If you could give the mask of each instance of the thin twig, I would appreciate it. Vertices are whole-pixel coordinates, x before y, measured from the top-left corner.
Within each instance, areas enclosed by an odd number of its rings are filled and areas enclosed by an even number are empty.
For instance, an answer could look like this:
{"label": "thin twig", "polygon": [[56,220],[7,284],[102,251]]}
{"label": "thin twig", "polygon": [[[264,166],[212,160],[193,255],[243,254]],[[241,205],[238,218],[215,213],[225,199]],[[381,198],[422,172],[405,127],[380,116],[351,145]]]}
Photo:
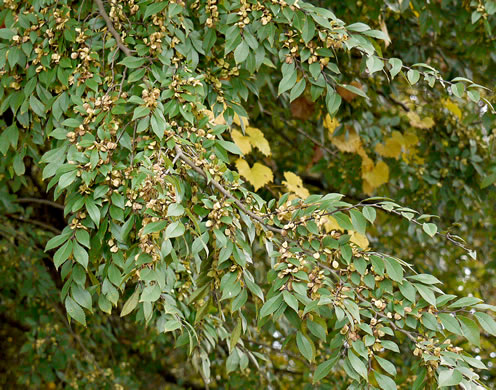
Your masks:
{"label": "thin twig", "polygon": [[34,225],[51,231],[52,232],[56,234],[60,234],[61,232],[60,230],[50,225],[37,221],[20,217],[10,214],[5,214],[6,217],[16,220]]}
{"label": "thin twig", "polygon": [[52,207],[64,210],[64,206],[58,203],[43,199],[33,198],[19,198],[14,201],[16,203],[35,203],[48,205]]}
{"label": "thin twig", "polygon": [[120,50],[127,56],[131,56],[132,54],[131,50],[126,46],[124,44],[122,41],[120,34],[114,28],[111,20],[107,14],[104,7],[102,0],[94,0],[98,7],[100,15],[102,16],[106,23],[107,27],[110,32],[114,37],[116,41],[116,43]]}

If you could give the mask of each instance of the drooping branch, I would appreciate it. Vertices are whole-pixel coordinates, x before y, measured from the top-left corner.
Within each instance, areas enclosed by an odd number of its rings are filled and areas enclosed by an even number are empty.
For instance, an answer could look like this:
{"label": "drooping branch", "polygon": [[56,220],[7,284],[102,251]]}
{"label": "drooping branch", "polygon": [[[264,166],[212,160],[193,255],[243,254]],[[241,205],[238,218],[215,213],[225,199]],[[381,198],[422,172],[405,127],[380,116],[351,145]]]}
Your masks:
{"label": "drooping branch", "polygon": [[[276,233],[283,234],[284,230],[267,224],[262,218],[246,208],[244,204],[236,198],[226,189],[219,183],[215,179],[210,179],[209,182],[212,186],[219,190],[225,196],[233,201],[240,210],[261,224],[266,228],[271,231]],[[175,148],[178,158],[192,168],[194,171],[198,173],[208,181],[208,178],[206,174],[202,169],[195,165],[193,161],[184,154],[180,147],[176,144]]]}
{"label": "drooping branch", "polygon": [[131,50],[123,43],[120,35],[115,29],[113,25],[111,20],[105,10],[102,0],[95,0],[95,2],[98,7],[100,15],[102,16],[106,23],[108,29],[115,39],[118,47],[126,56],[131,56],[132,54]]}

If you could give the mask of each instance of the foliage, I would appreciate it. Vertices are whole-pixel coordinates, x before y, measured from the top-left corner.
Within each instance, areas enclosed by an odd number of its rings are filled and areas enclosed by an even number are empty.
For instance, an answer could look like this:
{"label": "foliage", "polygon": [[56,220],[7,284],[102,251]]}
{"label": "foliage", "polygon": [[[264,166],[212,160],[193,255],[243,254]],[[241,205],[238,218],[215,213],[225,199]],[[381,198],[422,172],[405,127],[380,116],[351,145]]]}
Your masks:
{"label": "foliage", "polygon": [[495,384],[490,351],[495,335],[495,225],[494,98],[490,89],[495,75],[495,1],[341,1],[140,1],[0,0],[0,107],[2,131],[0,136],[1,286],[3,332],[16,334],[9,355],[22,357],[22,365],[4,367],[5,385],[13,380],[26,387],[141,388],[168,384],[174,388],[341,388],[362,389],[431,388],[455,386],[476,390]]}

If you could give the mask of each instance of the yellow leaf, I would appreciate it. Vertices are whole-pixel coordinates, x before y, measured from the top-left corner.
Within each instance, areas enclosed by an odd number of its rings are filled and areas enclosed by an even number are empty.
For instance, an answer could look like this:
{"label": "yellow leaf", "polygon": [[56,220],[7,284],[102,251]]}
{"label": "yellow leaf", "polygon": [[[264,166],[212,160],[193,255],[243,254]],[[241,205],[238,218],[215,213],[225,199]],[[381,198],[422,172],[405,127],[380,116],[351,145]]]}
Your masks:
{"label": "yellow leaf", "polygon": [[364,191],[368,193],[372,192],[376,188],[386,183],[389,179],[389,168],[387,164],[382,161],[379,161],[372,170],[368,172],[362,173],[362,177],[364,180]]}
{"label": "yellow leaf", "polygon": [[257,148],[266,156],[270,156],[271,152],[270,146],[268,142],[265,138],[263,132],[257,128],[251,127],[247,127],[246,132],[249,136],[249,142],[250,142],[252,146]]}
{"label": "yellow leaf", "polygon": [[408,129],[403,136],[405,142],[405,146],[408,148],[410,147],[418,144],[419,140],[414,129]]}
{"label": "yellow leaf", "polygon": [[232,122],[241,127],[241,121],[242,121],[244,126],[242,127],[246,128],[248,125],[248,118],[244,117],[240,117],[239,115],[235,113],[233,120],[234,121]]}
{"label": "yellow leaf", "polygon": [[375,151],[380,155],[384,157],[388,157],[398,159],[400,155],[402,150],[402,146],[405,146],[405,140],[402,134],[397,131],[393,131],[392,135],[386,139],[384,144],[380,144],[376,145]]}
{"label": "yellow leaf", "polygon": [[330,232],[334,230],[339,231],[344,231],[339,225],[335,218],[331,216],[324,216],[326,217],[322,217],[322,218],[326,232]]}
{"label": "yellow leaf", "polygon": [[364,250],[368,248],[369,244],[369,242],[366,236],[360,233],[355,231],[351,231],[350,240],[350,241],[354,243]]}
{"label": "yellow leaf", "polygon": [[329,135],[331,138],[335,130],[339,125],[337,118],[333,117],[333,118],[328,114],[327,114],[324,120],[324,127],[326,127],[327,128],[329,132]]}
{"label": "yellow leaf", "polygon": [[257,162],[250,168],[249,164],[245,160],[240,158],[236,161],[236,165],[237,169],[241,176],[245,177],[247,181],[253,185],[256,191],[260,188],[273,181],[273,176],[272,172],[270,168],[264,165]]}
{"label": "yellow leaf", "polygon": [[452,113],[460,119],[462,118],[462,113],[458,105],[449,99],[443,99],[442,102],[445,107]]}
{"label": "yellow leaf", "polygon": [[409,111],[407,115],[409,119],[410,124],[414,127],[422,129],[429,129],[433,127],[435,123],[433,119],[430,117],[426,117],[423,119],[420,118],[418,114],[413,111]]}
{"label": "yellow leaf", "polygon": [[209,117],[210,122],[212,122],[216,125],[222,125],[226,124],[226,122],[223,116],[223,113],[216,117],[214,117],[213,111],[206,109],[202,111],[202,112]]}
{"label": "yellow leaf", "polygon": [[374,163],[372,159],[363,151],[364,152],[358,153],[361,155],[362,159],[362,177],[364,172],[370,172],[374,167]]}
{"label": "yellow leaf", "polygon": [[333,137],[329,132],[329,137],[331,141],[340,151],[345,152],[354,153],[358,151],[362,147],[360,138],[356,132],[353,128],[348,130],[348,134],[343,134],[339,136]]}
{"label": "yellow leaf", "polygon": [[231,136],[236,145],[237,145],[242,152],[242,153],[246,155],[246,154],[250,153],[251,149],[250,138],[251,137],[245,136],[240,132],[237,130],[232,130],[231,132]]}
{"label": "yellow leaf", "polygon": [[281,183],[285,185],[289,192],[293,192],[295,194],[299,197],[303,199],[307,198],[310,194],[308,190],[304,187],[301,178],[295,174],[291,172],[284,172],[284,176],[286,180]]}

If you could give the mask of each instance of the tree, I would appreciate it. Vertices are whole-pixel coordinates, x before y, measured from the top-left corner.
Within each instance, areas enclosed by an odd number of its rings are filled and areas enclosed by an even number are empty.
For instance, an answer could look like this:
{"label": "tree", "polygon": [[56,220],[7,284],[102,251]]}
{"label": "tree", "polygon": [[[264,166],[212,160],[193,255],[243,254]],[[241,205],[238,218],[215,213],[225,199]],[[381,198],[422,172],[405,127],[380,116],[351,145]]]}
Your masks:
{"label": "tree", "polygon": [[0,57],[1,171],[2,329],[8,354],[24,363],[2,367],[5,386],[15,380],[26,387],[142,388],[168,384],[177,388],[341,388],[362,389],[430,388],[457,386],[474,390],[495,384],[490,352],[496,331],[494,318],[495,212],[494,111],[490,87],[495,78],[495,2],[401,1],[160,1],[1,1]]}

